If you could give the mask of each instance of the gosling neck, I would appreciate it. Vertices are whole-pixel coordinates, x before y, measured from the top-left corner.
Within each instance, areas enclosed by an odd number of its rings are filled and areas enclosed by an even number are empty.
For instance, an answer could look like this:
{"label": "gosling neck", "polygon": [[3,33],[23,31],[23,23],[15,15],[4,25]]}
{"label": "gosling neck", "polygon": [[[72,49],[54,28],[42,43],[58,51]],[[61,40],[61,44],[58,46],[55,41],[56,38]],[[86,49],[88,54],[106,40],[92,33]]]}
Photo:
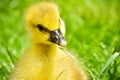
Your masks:
{"label": "gosling neck", "polygon": [[46,44],[32,44],[32,48],[31,46],[32,50],[37,51],[35,53],[39,54],[43,56],[50,56],[48,57],[54,56],[57,52],[58,46],[55,44],[48,45]]}

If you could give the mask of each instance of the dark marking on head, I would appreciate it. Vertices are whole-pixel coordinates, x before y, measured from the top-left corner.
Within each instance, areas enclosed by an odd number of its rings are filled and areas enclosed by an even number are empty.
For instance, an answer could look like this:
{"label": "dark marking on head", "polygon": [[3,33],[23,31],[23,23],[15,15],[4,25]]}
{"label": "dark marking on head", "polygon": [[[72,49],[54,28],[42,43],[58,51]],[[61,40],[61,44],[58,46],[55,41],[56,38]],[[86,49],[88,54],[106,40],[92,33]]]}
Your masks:
{"label": "dark marking on head", "polygon": [[49,32],[51,31],[49,30],[42,25],[40,24],[38,24],[37,27],[42,33],[42,31]]}

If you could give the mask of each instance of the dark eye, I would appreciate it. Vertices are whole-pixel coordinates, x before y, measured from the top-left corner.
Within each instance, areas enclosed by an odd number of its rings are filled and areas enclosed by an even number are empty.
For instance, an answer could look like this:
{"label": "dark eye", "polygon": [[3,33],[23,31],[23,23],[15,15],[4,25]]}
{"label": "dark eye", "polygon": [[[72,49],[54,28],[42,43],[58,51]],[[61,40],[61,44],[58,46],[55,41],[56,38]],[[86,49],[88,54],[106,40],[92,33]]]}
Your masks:
{"label": "dark eye", "polygon": [[43,26],[40,24],[37,25],[37,26],[40,31],[44,31],[44,26]]}

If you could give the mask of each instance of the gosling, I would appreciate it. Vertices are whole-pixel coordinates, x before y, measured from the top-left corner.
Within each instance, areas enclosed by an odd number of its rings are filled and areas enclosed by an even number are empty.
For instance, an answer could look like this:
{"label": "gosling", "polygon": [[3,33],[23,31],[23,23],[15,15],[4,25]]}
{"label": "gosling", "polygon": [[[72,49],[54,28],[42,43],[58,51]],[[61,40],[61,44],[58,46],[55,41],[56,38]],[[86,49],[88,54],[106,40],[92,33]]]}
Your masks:
{"label": "gosling", "polygon": [[41,3],[37,3],[29,7],[27,11],[26,12],[25,19],[27,26],[28,31],[30,39],[31,42],[30,47],[24,55],[16,65],[16,66],[13,72],[10,76],[9,80],[87,80],[86,76],[82,68],[80,68],[78,63],[77,62],[74,57],[60,49],[59,46],[64,46],[66,45],[66,41],[63,36],[65,32],[64,22],[63,21],[60,17],[59,10],[58,12],[58,8],[55,3],[49,2],[39,2]]}

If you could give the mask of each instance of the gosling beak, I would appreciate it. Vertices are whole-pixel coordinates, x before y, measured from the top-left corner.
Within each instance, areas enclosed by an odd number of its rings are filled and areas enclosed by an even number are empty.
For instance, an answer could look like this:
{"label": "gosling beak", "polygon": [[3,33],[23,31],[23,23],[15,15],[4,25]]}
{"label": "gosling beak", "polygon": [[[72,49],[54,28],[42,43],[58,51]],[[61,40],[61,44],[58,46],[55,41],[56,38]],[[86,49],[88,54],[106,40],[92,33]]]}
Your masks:
{"label": "gosling beak", "polygon": [[50,39],[48,39],[52,42],[57,44],[61,46],[65,46],[66,45],[66,41],[63,36],[59,29],[58,30],[50,31]]}

